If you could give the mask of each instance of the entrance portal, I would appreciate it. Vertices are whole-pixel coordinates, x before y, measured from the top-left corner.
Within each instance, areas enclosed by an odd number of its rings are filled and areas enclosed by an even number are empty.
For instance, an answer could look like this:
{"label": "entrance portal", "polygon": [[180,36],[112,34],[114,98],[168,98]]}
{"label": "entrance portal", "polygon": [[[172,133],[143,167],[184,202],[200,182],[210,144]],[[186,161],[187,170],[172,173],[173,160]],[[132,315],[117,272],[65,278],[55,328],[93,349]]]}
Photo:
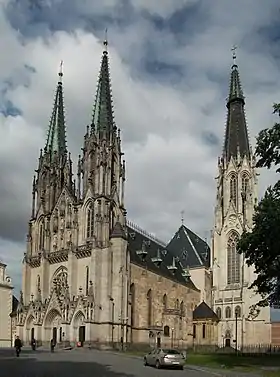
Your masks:
{"label": "entrance portal", "polygon": [[55,326],[52,331],[52,340],[53,338],[55,345],[57,342],[57,329]]}
{"label": "entrance portal", "polygon": [[79,342],[81,342],[81,346],[82,344],[82,347],[85,340],[85,326],[80,326],[79,329]]}
{"label": "entrance portal", "polygon": [[230,347],[231,346],[231,342],[230,338],[226,338],[225,341],[225,347]]}

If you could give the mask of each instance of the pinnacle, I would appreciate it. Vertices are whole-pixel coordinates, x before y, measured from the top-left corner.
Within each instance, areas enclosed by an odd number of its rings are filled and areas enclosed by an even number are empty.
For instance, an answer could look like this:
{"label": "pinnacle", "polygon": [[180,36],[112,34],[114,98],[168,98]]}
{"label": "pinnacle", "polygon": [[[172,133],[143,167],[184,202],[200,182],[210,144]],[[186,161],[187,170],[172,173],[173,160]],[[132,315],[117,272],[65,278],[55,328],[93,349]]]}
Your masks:
{"label": "pinnacle", "polygon": [[54,102],[53,109],[50,121],[47,135],[47,139],[45,148],[45,152],[47,152],[51,154],[56,153],[61,156],[66,154],[67,150],[66,141],[66,133],[65,118],[64,107],[63,92],[62,79],[62,75],[63,74],[59,73],[59,80],[57,86]]}
{"label": "pinnacle", "polygon": [[92,130],[97,133],[102,134],[107,138],[112,132],[114,128],[114,118],[111,87],[110,80],[110,76],[108,58],[108,53],[105,49],[102,56],[101,66],[99,75],[95,101],[94,105],[92,123]]}

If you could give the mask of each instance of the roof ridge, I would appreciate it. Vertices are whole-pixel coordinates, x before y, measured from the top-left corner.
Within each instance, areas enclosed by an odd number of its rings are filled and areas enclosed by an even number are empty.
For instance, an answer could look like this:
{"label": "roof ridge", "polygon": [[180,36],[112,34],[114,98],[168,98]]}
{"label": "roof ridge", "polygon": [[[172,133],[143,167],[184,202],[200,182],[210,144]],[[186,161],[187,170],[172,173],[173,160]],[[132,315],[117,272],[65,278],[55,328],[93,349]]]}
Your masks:
{"label": "roof ridge", "polygon": [[148,238],[152,241],[155,242],[161,246],[165,248],[167,245],[167,244],[151,234],[152,233],[149,233],[145,230],[139,227],[139,226],[132,222],[128,220],[126,222],[128,226],[132,228],[134,230],[138,232],[144,236]]}
{"label": "roof ridge", "polygon": [[193,252],[194,250],[196,256],[201,264],[203,265],[202,259],[201,258],[199,254],[194,246],[194,245],[186,229],[184,227],[184,232],[186,236],[187,237],[189,242],[193,249]]}

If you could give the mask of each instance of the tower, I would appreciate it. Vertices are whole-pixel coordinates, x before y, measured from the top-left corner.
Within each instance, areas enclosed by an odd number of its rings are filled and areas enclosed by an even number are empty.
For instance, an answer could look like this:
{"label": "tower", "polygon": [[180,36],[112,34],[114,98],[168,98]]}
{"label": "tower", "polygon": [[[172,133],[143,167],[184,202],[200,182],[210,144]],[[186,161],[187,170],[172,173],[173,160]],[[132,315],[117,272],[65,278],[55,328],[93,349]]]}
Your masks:
{"label": "tower", "polygon": [[234,60],[231,70],[229,95],[227,101],[227,119],[224,146],[222,156],[218,160],[217,194],[216,201],[212,248],[213,294],[213,307],[220,319],[219,330],[219,344],[225,346],[242,347],[254,344],[269,343],[269,309],[265,308],[260,311],[255,306],[260,299],[249,287],[255,278],[253,267],[248,267],[244,261],[243,256],[238,254],[236,250],[238,240],[243,231],[251,231],[253,224],[254,207],[257,203],[257,174],[255,166],[255,161],[249,141],[244,107],[245,101],[240,79],[238,67],[236,63],[236,56],[234,51]]}

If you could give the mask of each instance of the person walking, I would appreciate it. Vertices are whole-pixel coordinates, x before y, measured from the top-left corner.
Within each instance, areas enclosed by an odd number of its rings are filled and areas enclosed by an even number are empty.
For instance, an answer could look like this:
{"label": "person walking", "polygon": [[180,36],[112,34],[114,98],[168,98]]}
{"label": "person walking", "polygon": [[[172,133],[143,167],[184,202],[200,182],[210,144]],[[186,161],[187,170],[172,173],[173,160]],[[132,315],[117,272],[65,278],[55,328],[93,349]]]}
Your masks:
{"label": "person walking", "polygon": [[56,343],[55,345],[55,340],[53,339],[51,339],[50,346],[52,354],[54,351],[54,350]]}
{"label": "person walking", "polygon": [[15,340],[14,345],[16,352],[16,356],[19,357],[21,351],[22,345],[22,343],[18,335]]}
{"label": "person walking", "polygon": [[36,342],[35,338],[32,338],[31,343],[32,350],[35,351],[36,349]]}

